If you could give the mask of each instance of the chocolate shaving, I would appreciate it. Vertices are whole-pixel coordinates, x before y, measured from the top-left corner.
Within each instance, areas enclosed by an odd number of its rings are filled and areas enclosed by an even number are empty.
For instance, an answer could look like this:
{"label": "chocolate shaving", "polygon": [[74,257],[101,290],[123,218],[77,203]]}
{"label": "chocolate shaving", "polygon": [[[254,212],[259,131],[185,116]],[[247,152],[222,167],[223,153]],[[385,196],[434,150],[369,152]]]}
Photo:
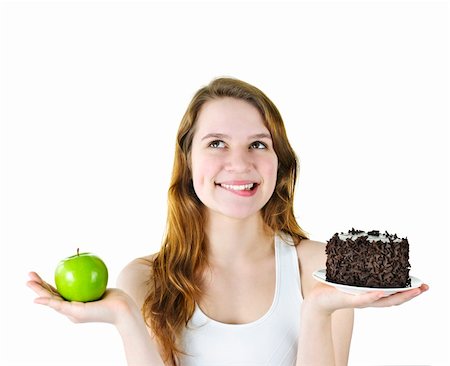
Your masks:
{"label": "chocolate shaving", "polygon": [[[326,265],[326,279],[331,282],[354,286],[365,287],[388,288],[398,288],[409,287],[411,284],[409,274],[410,265],[409,260],[409,244],[407,238],[400,239],[396,234],[392,235],[387,233],[380,235],[379,231],[373,230],[365,235],[360,235],[365,233],[360,230],[351,229],[347,234],[351,234],[346,240],[341,240],[338,233],[334,234],[332,238],[327,242],[326,249],[327,258]],[[369,241],[367,235],[376,236],[380,237],[381,240]],[[382,241],[383,237],[389,240]],[[351,235],[359,235],[353,238]]]}

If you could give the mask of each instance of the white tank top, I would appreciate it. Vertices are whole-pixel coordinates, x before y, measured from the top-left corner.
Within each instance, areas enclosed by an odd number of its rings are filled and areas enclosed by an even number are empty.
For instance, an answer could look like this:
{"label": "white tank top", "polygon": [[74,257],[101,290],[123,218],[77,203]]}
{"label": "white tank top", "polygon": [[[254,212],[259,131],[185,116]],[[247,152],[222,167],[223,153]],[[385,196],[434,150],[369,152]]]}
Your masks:
{"label": "white tank top", "polygon": [[182,343],[184,351],[188,354],[180,358],[180,366],[295,366],[296,360],[300,321],[300,310],[302,300],[297,252],[291,241],[284,240],[279,236],[275,236],[276,280],[275,292],[272,304],[267,313],[257,320],[247,324],[226,324],[211,319],[197,306],[182,336]]}

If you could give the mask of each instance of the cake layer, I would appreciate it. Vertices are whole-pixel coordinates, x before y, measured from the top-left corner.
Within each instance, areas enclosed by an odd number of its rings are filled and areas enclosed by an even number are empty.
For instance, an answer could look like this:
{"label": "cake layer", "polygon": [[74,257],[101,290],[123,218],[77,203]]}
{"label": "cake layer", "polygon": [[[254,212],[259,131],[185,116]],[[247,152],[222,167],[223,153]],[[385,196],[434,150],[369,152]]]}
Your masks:
{"label": "cake layer", "polygon": [[407,238],[399,238],[396,234],[382,233],[375,230],[367,232],[353,229],[346,234],[337,232],[327,243],[326,250],[327,257],[326,268],[326,279],[331,282],[353,286],[385,288],[400,288],[410,286],[409,271],[410,267],[409,258],[409,244]]}

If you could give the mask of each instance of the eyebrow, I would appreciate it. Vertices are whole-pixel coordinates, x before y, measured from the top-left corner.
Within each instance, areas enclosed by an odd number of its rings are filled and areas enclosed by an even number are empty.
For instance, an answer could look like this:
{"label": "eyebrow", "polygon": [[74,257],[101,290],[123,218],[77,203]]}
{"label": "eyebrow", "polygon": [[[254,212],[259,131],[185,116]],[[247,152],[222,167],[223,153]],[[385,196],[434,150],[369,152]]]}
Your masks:
{"label": "eyebrow", "polygon": [[[220,133],[210,133],[206,135],[200,140],[202,141],[206,139],[213,138],[226,139],[230,139],[232,138],[228,135]],[[271,135],[267,133],[259,133],[257,134],[256,134],[249,136],[249,139],[272,139]]]}

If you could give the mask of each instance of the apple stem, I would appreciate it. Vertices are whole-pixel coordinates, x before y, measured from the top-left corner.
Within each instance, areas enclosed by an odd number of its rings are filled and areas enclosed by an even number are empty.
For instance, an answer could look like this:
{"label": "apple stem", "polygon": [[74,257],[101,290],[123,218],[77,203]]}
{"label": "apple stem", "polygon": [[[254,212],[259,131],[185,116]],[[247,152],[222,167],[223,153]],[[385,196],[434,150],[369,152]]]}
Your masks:
{"label": "apple stem", "polygon": [[77,248],[77,256],[79,256],[79,248]]}

